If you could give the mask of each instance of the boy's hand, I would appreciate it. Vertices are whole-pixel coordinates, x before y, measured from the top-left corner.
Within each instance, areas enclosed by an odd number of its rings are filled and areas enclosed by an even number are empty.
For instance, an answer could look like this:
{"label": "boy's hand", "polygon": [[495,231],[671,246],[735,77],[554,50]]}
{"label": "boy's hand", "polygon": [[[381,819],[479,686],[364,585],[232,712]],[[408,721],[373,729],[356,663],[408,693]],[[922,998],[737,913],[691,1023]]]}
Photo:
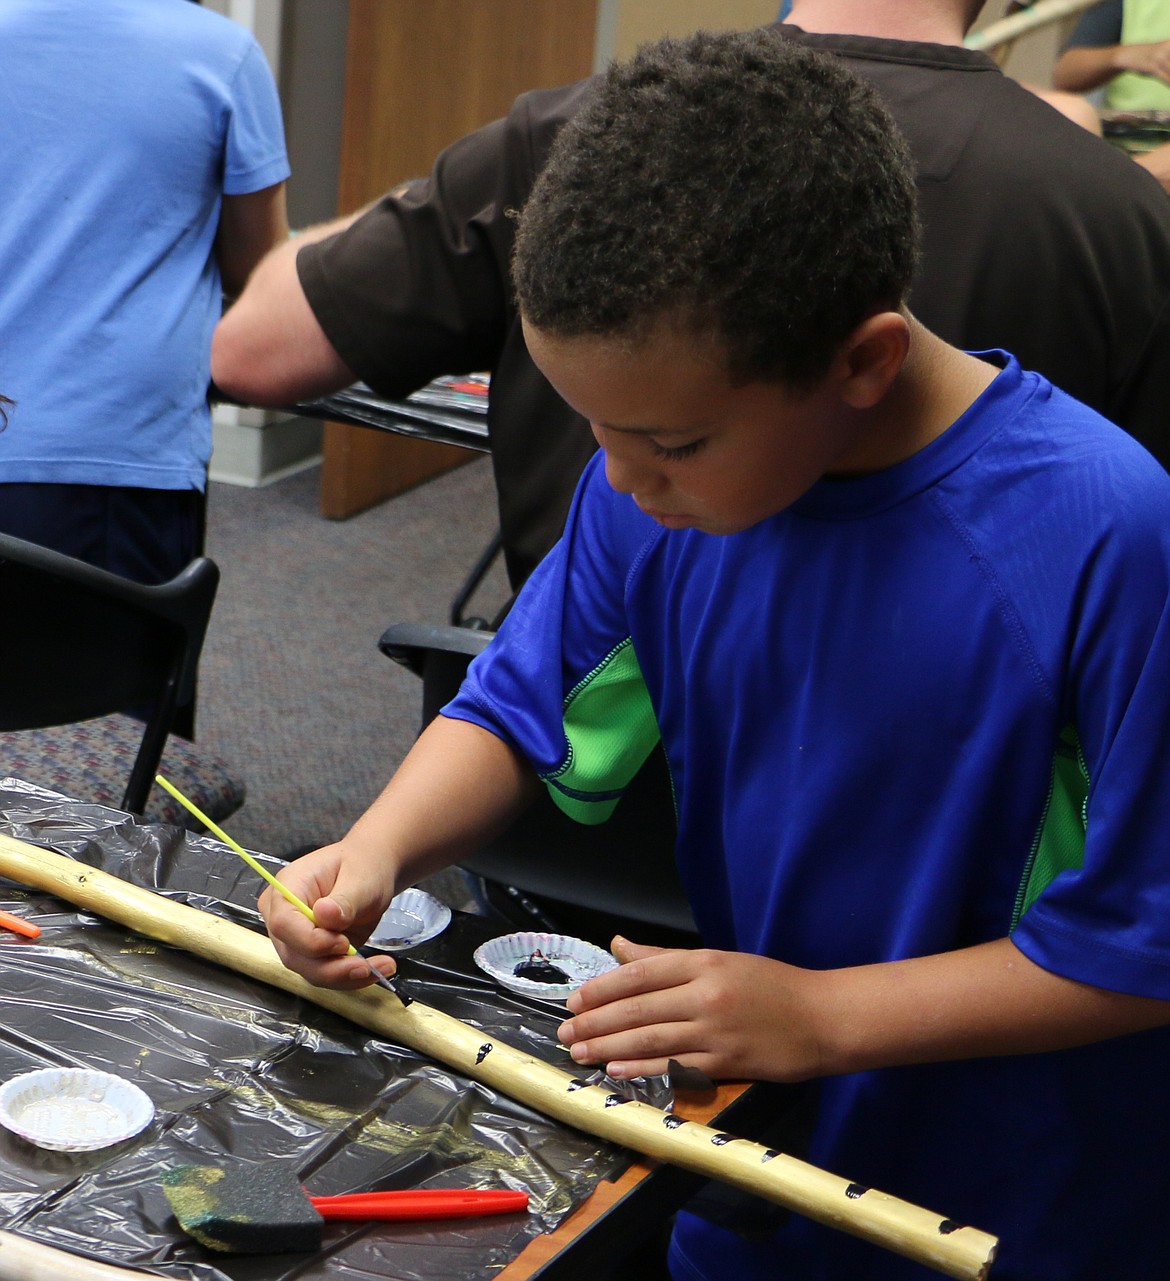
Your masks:
{"label": "boy's hand", "polygon": [[[395,891],[385,865],[376,868],[341,841],[301,857],[280,872],[277,878],[314,911],[316,925],[271,887],[266,887],[258,903],[277,953],[284,964],[317,986],[354,990],[374,982],[365,959],[348,953],[349,945],[361,946],[377,923]],[[390,957],[378,957],[373,960],[383,974],[392,974],[396,966]]]}
{"label": "boy's hand", "polygon": [[816,975],[760,956],[708,950],[667,950],[638,945],[618,936],[611,947],[621,967],[584,984],[567,1002],[573,1016],[557,1032],[577,1063],[605,1063],[608,1074],[618,1079],[667,1073],[669,1059],[700,1070],[713,1079],[805,1080],[819,1074],[821,1062],[810,991]]}
{"label": "boy's hand", "polygon": [[558,1031],[577,1063],[604,1063],[615,1078],[664,1074],[671,1057],[712,1077],[788,1081],[902,1065],[1067,1048],[1170,1024],[1170,1000],[1130,995],[1092,987],[1044,970],[1005,937],[950,952],[833,970],[806,970],[758,956],[705,950],[663,950],[639,946],[618,937],[612,947],[622,966],[585,984],[567,1001],[573,1015]]}

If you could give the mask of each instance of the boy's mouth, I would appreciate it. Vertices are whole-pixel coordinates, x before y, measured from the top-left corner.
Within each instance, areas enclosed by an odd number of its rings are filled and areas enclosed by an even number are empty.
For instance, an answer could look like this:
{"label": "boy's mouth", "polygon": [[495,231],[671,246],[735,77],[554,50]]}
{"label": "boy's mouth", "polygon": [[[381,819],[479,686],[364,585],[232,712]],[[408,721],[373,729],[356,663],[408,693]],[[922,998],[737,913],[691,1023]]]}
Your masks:
{"label": "boy's mouth", "polygon": [[685,528],[690,526],[693,522],[690,517],[680,514],[663,512],[643,507],[639,504],[640,510],[646,515],[660,524],[667,528]]}

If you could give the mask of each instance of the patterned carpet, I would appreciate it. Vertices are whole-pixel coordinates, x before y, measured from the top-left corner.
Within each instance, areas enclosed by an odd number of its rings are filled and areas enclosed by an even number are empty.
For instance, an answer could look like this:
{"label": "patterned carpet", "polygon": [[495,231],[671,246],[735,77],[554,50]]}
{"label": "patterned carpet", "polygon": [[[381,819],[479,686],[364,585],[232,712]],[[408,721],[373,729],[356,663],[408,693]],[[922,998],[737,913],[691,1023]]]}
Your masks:
{"label": "patterned carpet", "polygon": [[[207,548],[223,575],[201,667],[197,739],[226,760],[247,783],[248,801],[225,826],[246,847],[286,858],[338,838],[379,792],[417,733],[420,708],[419,680],[377,651],[376,643],[384,628],[398,621],[446,622],[452,598],[495,527],[495,499],[489,462],[481,458],[347,521],[326,521],[316,512],[320,472],[315,468],[258,490],[215,484],[210,489]],[[489,613],[507,596],[503,570],[494,570],[471,607]]]}

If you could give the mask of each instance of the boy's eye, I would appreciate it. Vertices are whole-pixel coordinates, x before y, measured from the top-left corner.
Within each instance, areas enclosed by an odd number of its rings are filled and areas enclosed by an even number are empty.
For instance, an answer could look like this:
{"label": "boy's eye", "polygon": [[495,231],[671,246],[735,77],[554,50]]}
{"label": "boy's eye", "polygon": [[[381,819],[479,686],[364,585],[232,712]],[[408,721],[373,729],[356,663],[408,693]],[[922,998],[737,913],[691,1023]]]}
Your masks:
{"label": "boy's eye", "polygon": [[665,446],[652,439],[648,438],[654,456],[666,460],[676,461],[688,458],[695,454],[705,443],[702,438],[679,446]]}

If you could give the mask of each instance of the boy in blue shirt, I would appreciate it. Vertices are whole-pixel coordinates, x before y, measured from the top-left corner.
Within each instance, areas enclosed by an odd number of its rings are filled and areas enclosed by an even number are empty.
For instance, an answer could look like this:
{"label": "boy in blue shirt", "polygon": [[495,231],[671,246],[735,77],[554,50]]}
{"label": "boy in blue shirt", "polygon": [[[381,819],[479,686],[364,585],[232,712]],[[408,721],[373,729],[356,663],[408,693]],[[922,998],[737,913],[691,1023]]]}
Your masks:
{"label": "boy in blue shirt", "polygon": [[[577,1063],[604,1063],[614,1077],[663,1072],[670,1057],[716,1077],[821,1082],[810,1160],[1001,1236],[996,1276],[1011,1281],[1164,1281],[1170,1231],[1153,1207],[1170,1192],[1165,1068],[1170,1041],[1170,864],[1160,847],[1170,823],[1170,477],[1130,438],[1002,353],[964,354],[934,337],[903,308],[915,261],[914,182],[904,146],[872,91],[832,60],[766,31],[661,42],[608,73],[585,108],[565,126],[520,221],[513,273],[530,352],[559,393],[591,422],[602,449],[582,477],[562,540],[536,571],[496,639],[379,798],[342,841],[297,861],[284,878],[316,911],[317,929],[270,894],[261,903],[285,963],[325,986],[359,987],[370,975],[345,949],[365,937],[394,892],[464,855],[517,814],[542,784],[582,822],[602,822],[660,735],[670,763],[678,808],[678,861],[706,948],[663,952],[615,939],[620,968],[580,989],[559,1032]],[[669,1258],[675,1278],[909,1281],[925,1269],[794,1216],[763,1243],[681,1214]]]}

